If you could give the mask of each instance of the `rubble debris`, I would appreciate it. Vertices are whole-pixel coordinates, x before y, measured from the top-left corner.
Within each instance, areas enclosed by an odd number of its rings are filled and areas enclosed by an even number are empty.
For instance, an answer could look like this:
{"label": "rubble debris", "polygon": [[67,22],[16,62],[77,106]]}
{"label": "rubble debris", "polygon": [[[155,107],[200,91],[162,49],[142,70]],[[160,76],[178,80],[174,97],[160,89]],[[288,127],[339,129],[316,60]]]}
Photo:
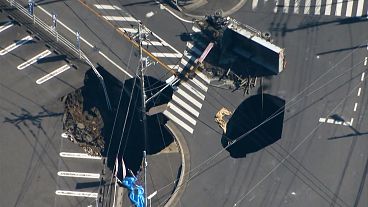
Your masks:
{"label": "rubble debris", "polygon": [[63,119],[63,131],[68,135],[68,139],[73,142],[78,144],[86,153],[92,156],[100,156],[105,144],[104,139],[101,133],[104,126],[104,123],[101,115],[98,109],[94,107],[87,111],[83,107],[83,102],[82,89],[79,89],[74,92],[67,95],[64,102],[65,106],[64,114]]}
{"label": "rubble debris", "polygon": [[224,118],[225,116],[229,116],[232,115],[232,112],[226,108],[223,107],[216,113],[215,118],[215,122],[218,123],[218,124],[223,130],[226,135],[227,123],[229,121],[225,121]]}

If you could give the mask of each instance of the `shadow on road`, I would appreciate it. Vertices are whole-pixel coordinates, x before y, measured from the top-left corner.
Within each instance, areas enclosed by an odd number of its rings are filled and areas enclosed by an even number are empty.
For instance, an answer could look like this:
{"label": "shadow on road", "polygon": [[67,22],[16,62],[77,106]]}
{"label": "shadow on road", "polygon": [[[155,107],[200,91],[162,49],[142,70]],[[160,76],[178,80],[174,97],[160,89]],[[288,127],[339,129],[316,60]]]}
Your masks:
{"label": "shadow on road", "polygon": [[221,140],[223,147],[225,147],[233,141],[239,138],[239,140],[226,149],[229,151],[231,157],[236,158],[245,157],[248,153],[252,153],[260,150],[272,144],[281,138],[283,125],[285,100],[268,94],[260,94],[252,96],[241,103],[230,119],[227,125],[227,132],[223,136]]}

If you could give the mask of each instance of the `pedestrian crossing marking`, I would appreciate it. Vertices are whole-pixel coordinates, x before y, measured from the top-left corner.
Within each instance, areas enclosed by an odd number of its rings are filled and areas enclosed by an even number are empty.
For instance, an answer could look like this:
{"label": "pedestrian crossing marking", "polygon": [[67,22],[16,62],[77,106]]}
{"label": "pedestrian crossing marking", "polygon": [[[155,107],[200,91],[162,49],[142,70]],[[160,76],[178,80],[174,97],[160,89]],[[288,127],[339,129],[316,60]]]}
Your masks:
{"label": "pedestrian crossing marking", "polygon": [[172,100],[183,107],[184,108],[189,112],[195,116],[197,117],[199,116],[199,112],[194,109],[189,105],[185,102],[179,98],[174,94],[172,97]]}
{"label": "pedestrian crossing marking", "polygon": [[190,91],[202,100],[206,99],[205,98],[205,96],[203,94],[193,87],[186,82],[182,82],[181,85],[182,85],[189,91]]}
{"label": "pedestrian crossing marking", "polygon": [[198,80],[195,78],[189,80],[192,82],[204,91],[207,92],[208,88],[207,86],[206,86]]}
{"label": "pedestrian crossing marking", "polygon": [[184,97],[200,109],[202,106],[202,104],[196,100],[187,93],[181,89],[179,87],[177,91],[181,96],[183,96]]}
{"label": "pedestrian crossing marking", "polygon": [[152,52],[151,54],[155,56],[156,57],[170,57],[181,58],[181,54],[173,53],[164,53]]}
{"label": "pedestrian crossing marking", "polygon": [[335,14],[335,16],[341,16],[342,8],[343,4],[343,0],[337,0]]}
{"label": "pedestrian crossing marking", "polygon": [[124,32],[133,33],[133,34],[138,33],[138,29],[134,28],[120,28],[118,29]]}
{"label": "pedestrian crossing marking", "polygon": [[353,8],[353,2],[354,4],[353,0],[348,0],[347,5],[346,13],[345,16],[350,17],[351,17]]}
{"label": "pedestrian crossing marking", "polygon": [[193,125],[196,125],[196,121],[191,117],[188,115],[178,107],[174,104],[171,102],[168,103],[168,108],[170,108],[182,117],[186,119],[188,121]]}
{"label": "pedestrian crossing marking", "polygon": [[94,4],[94,5],[97,9],[106,10],[121,10],[121,8],[117,6],[113,5],[98,4]]}
{"label": "pedestrian crossing marking", "polygon": [[363,12],[364,0],[358,0],[358,3],[356,16],[362,16],[363,14]]}
{"label": "pedestrian crossing marking", "polygon": [[103,18],[107,19],[105,20],[114,21],[120,21],[133,22],[137,22],[139,21],[134,18],[129,16],[124,17],[122,16],[103,16]]}
{"label": "pedestrian crossing marking", "polygon": [[326,3],[325,11],[325,15],[331,15],[332,1],[333,0],[327,0]]}
{"label": "pedestrian crossing marking", "polygon": [[316,0],[315,9],[315,13],[313,14],[317,15],[320,15],[321,3],[322,0]]}
{"label": "pedestrian crossing marking", "polygon": [[193,132],[193,128],[192,128],[178,118],[168,111],[166,110],[162,113],[166,116],[171,120],[173,121],[185,129],[190,133],[192,134]]}

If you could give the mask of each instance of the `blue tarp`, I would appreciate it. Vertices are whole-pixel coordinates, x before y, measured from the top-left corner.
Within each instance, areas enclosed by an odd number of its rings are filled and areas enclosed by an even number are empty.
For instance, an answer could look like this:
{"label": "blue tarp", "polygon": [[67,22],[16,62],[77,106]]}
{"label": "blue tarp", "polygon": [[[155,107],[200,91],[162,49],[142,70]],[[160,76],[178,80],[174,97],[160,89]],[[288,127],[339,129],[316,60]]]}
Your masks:
{"label": "blue tarp", "polygon": [[135,184],[135,183],[137,180],[137,178],[133,177],[125,177],[122,182],[125,187],[129,190],[129,197],[132,203],[137,207],[144,207],[144,191],[143,187]]}

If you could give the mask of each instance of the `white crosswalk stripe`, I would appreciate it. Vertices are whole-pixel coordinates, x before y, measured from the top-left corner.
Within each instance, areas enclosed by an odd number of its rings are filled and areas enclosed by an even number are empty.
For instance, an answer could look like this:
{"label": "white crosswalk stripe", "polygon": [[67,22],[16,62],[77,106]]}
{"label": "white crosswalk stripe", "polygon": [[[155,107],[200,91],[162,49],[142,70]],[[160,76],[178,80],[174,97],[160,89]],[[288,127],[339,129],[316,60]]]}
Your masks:
{"label": "white crosswalk stripe", "polygon": [[119,6],[111,5],[98,4],[94,4],[94,5],[97,9],[106,10],[121,10],[121,8],[117,7]]}
{"label": "white crosswalk stripe", "polygon": [[57,195],[64,196],[70,196],[81,197],[96,198],[98,197],[98,193],[88,192],[74,191],[58,190],[54,193]]}
{"label": "white crosswalk stripe", "polygon": [[114,21],[119,21],[134,22],[138,22],[138,20],[132,17],[128,16],[124,17],[120,16],[103,16],[103,18],[107,19],[105,20]]}
{"label": "white crosswalk stripe", "polygon": [[[252,10],[258,10],[263,9],[258,5],[274,4],[273,11],[275,13],[289,13],[309,15],[332,15],[337,16],[356,17],[360,17],[365,16],[368,11],[368,7],[363,4],[368,4],[368,0],[278,0],[270,1],[264,0],[252,0],[251,6]],[[263,1],[263,3],[259,2]]]}

